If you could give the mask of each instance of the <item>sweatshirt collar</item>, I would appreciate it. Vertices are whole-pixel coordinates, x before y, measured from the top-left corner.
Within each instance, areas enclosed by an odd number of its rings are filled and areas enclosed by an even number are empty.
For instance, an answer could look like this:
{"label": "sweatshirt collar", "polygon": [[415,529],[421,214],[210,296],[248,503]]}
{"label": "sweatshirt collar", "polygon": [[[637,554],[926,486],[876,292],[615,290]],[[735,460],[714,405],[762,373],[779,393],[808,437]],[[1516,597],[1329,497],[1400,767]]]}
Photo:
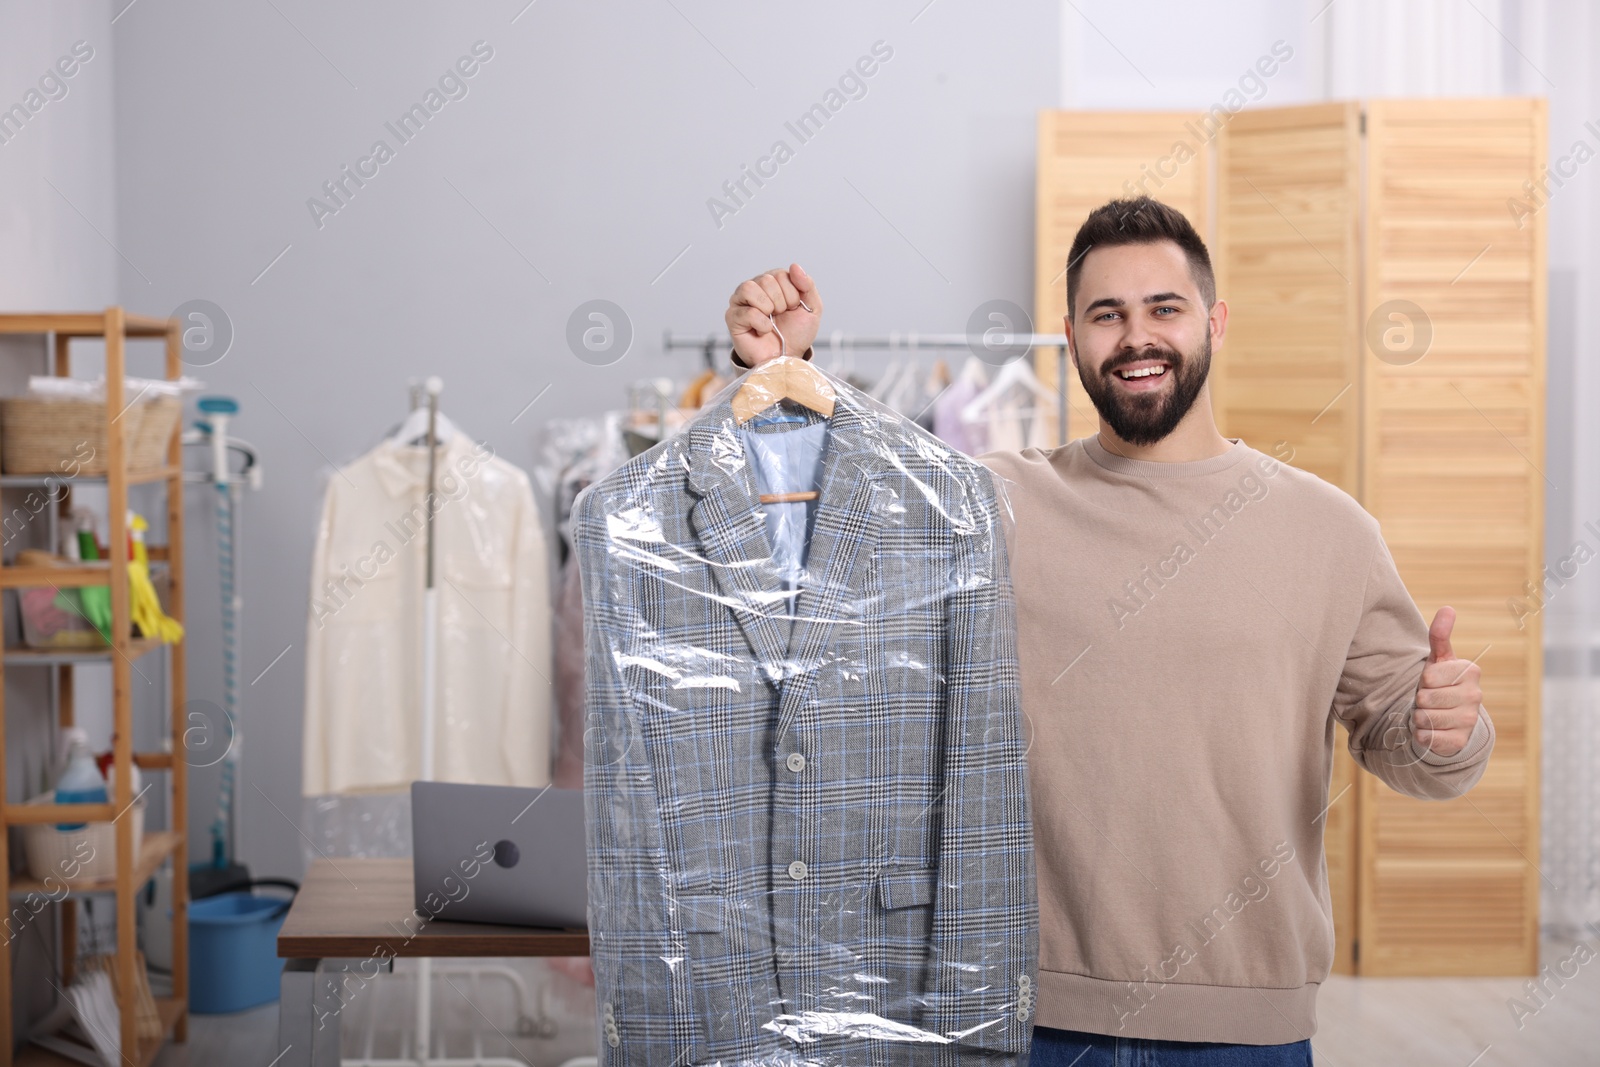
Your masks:
{"label": "sweatshirt collar", "polygon": [[1166,462],[1134,459],[1112,453],[1104,447],[1096,433],[1080,440],[1085,453],[1097,466],[1115,473],[1133,475],[1145,478],[1183,478],[1209,475],[1225,470],[1244,460],[1251,449],[1239,438],[1228,438],[1231,448],[1218,455],[1188,462]]}

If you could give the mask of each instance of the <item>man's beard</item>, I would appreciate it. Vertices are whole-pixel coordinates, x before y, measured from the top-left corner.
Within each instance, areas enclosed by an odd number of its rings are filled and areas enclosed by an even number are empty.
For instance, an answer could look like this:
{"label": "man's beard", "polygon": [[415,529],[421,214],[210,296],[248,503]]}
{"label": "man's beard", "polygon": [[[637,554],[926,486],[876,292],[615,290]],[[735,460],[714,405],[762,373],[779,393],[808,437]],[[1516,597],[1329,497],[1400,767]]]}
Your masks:
{"label": "man's beard", "polygon": [[[1164,349],[1122,350],[1105,363],[1096,377],[1091,378],[1080,361],[1078,366],[1080,380],[1098,412],[1118,438],[1136,446],[1152,445],[1170,434],[1191,408],[1207,379],[1211,358],[1211,340],[1207,330],[1203,346],[1192,356],[1180,356],[1176,351]],[[1168,364],[1167,374],[1172,377],[1172,388],[1148,393],[1129,393],[1119,388],[1112,379],[1115,369],[1146,360],[1161,360]]]}

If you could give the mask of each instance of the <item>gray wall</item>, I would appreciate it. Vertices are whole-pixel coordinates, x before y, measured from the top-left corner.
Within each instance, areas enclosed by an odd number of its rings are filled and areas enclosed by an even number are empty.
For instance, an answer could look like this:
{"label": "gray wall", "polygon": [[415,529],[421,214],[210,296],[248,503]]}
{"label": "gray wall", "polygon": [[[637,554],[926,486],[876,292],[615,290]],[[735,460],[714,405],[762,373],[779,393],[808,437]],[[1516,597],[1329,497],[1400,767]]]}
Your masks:
{"label": "gray wall", "polygon": [[[247,689],[243,855],[261,873],[297,874],[303,652],[310,550],[321,490],[333,465],[362,453],[405,412],[407,377],[441,374],[450,416],[513,462],[531,464],[540,420],[619,406],[632,379],[694,371],[696,356],[661,354],[661,331],[721,331],[721,311],[738,280],[796,259],[816,276],[827,304],[824,329],[960,331],[976,305],[998,297],[1031,306],[1034,113],[1058,102],[1058,18],[1055,0],[979,5],[951,0],[779,5],[686,1],[319,5],[300,0],[244,5],[165,0],[134,5],[116,22],[116,153],[121,299],[134,309],[166,314],[190,299],[207,298],[225,309],[237,336],[226,358],[194,372],[244,406],[237,430],[263,450],[268,485],[248,499],[244,679],[252,679],[288,646],[288,654]],[[191,697],[220,698],[209,516],[190,509]],[[631,351],[608,368],[579,362],[564,341],[569,314],[596,297],[619,303],[635,330]],[[408,144],[385,130],[481,39],[494,53]],[[786,129],[881,39],[894,53],[806,144]],[[794,155],[719,228],[706,203],[782,138]],[[319,227],[306,203],[382,138],[395,154]],[[194,841],[202,856],[212,777],[197,772]]]}
{"label": "gray wall", "polygon": [[[0,309],[97,309],[119,300],[114,150],[113,65],[110,18],[103,4],[45,5],[11,3],[0,7],[0,110],[24,103],[32,114],[25,119],[6,120],[0,134]],[[6,798],[17,802],[44,786],[55,751],[55,730],[47,711],[46,671],[17,667],[5,673]],[[12,945],[15,975],[45,975],[53,966],[43,946],[54,945],[57,909],[47,908],[21,927]],[[109,667],[77,669],[79,719],[99,749],[109,741]],[[45,370],[46,349],[42,338],[0,338],[0,394],[25,390],[27,375]],[[0,499],[6,516],[5,551],[43,542],[38,524],[19,519],[40,509],[22,491],[8,490]],[[36,979],[13,984],[13,1017],[20,1027],[41,1015],[55,997],[49,985]],[[74,75],[63,79],[54,66],[82,40],[93,54],[86,62],[67,63]],[[14,599],[4,597],[6,635],[15,640]],[[85,373],[97,373],[98,347],[83,345]],[[11,834],[13,849],[21,849],[20,833]],[[151,739],[141,733],[135,741],[147,745]]]}

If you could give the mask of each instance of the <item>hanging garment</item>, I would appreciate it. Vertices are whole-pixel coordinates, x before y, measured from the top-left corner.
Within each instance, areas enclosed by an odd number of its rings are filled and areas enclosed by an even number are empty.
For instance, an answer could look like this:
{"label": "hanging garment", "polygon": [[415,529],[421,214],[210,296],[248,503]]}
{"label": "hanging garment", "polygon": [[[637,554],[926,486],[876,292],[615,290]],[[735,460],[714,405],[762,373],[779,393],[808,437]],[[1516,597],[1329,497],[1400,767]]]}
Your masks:
{"label": "hanging garment", "polygon": [[[306,796],[404,788],[421,776],[422,599],[425,555],[427,449],[386,441],[329,478],[314,551],[308,624],[302,790]],[[549,782],[551,755],[550,613],[545,536],[526,474],[458,432],[440,446],[436,457],[435,564],[438,616],[433,778],[443,781],[540,787]]]}
{"label": "hanging garment", "polygon": [[557,788],[570,789],[583,788],[584,681],[584,655],[581,581],[576,556],[567,559],[560,572],[553,642],[556,736],[553,783]]}
{"label": "hanging garment", "polygon": [[556,419],[545,422],[533,472],[536,493],[550,501],[560,559],[552,630],[554,702],[552,713],[555,725],[553,784],[560,788],[581,788],[583,772],[583,735],[585,727],[583,616],[579,573],[571,539],[571,508],[578,494],[596,479],[614,470],[630,457],[624,443],[624,413],[612,412],[598,418]]}
{"label": "hanging garment", "polygon": [[[752,463],[752,472],[758,496],[779,495],[814,490],[820,481],[822,455],[826,441],[826,418],[798,405],[779,404],[739,429],[742,444]],[[778,501],[761,504],[772,552],[771,557],[780,589],[789,595],[774,606],[778,613],[793,618],[799,587],[805,576],[806,549],[817,508],[816,499]]]}
{"label": "hanging garment", "polygon": [[882,375],[869,391],[871,398],[883,404],[888,406],[888,398],[897,386],[906,370],[906,363],[898,357],[893,357]]}
{"label": "hanging garment", "polygon": [[1040,382],[1032,371],[1032,356],[1018,356],[1003,364],[991,383],[961,411],[960,418],[970,423],[987,420],[987,449],[993,451],[1018,451],[1030,447],[1043,449],[1050,447],[1058,398]]}
{"label": "hanging garment", "polygon": [[678,406],[686,410],[693,410],[702,406],[703,397],[709,394],[705,391],[708,385],[712,385],[716,379],[716,374],[712,369],[706,368],[686,385],[679,397]]}
{"label": "hanging garment", "polygon": [[759,419],[740,427],[725,393],[674,437],[591,486],[576,502],[574,528],[584,598],[588,712],[585,746],[591,947],[602,1023],[601,1059],[608,1065],[719,1064],[1021,1064],[1030,1040],[1036,964],[1037,910],[1003,504],[984,469],[839,380],[830,378],[837,400],[824,428],[819,484],[794,597],[789,557],[774,551],[772,514],[758,499],[768,474],[749,446]]}
{"label": "hanging garment", "polygon": [[933,407],[933,433],[950,446],[970,456],[975,456],[988,451],[987,421],[969,421],[962,417],[962,411],[987,387],[988,379],[983,363],[974,356],[969,356],[955,380],[938,398]]}
{"label": "hanging garment", "polygon": [[930,433],[934,432],[934,406],[940,397],[948,390],[952,383],[948,365],[942,358],[934,362],[929,374],[924,380],[913,418],[918,425]]}
{"label": "hanging garment", "polygon": [[907,362],[887,393],[882,399],[885,405],[897,413],[914,420],[918,414],[925,410],[929,399],[925,393],[926,379],[921,368],[914,362]]}
{"label": "hanging garment", "polygon": [[1021,397],[1008,397],[995,401],[988,409],[987,448],[991,451],[1020,451],[1030,448],[1045,450],[1053,446],[1051,413],[1032,397],[1025,395]]}
{"label": "hanging garment", "polygon": [[685,411],[692,411],[701,407],[707,399],[719,392],[726,384],[726,380],[720,377],[715,370],[705,369],[686,386],[679,398],[678,406]]}

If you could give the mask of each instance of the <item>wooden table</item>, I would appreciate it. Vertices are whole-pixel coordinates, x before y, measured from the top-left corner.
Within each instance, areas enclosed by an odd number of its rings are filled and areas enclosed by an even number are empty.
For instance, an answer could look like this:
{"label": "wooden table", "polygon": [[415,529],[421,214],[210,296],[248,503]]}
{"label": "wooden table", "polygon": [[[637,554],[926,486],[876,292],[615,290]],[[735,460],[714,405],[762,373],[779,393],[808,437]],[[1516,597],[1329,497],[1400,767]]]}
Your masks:
{"label": "wooden table", "polygon": [[587,931],[456,922],[419,916],[415,910],[411,859],[315,859],[278,934],[277,955],[287,960],[281,979],[280,1054],[274,1067],[339,1067],[340,1012],[378,973],[391,971],[394,957],[523,957],[588,956]]}

